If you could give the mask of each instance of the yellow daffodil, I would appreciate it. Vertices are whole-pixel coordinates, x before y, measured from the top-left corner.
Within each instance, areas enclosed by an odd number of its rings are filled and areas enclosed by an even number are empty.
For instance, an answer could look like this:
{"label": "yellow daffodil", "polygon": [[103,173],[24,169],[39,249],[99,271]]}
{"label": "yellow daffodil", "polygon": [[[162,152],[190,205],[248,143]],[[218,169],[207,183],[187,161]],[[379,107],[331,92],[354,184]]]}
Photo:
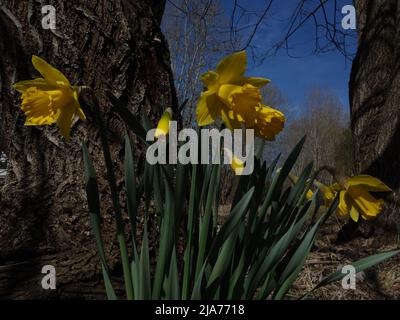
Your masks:
{"label": "yellow daffodil", "polygon": [[378,179],[368,175],[361,175],[346,179],[340,184],[336,184],[331,187],[335,190],[340,193],[339,194],[340,199],[338,209],[339,214],[344,215],[350,214],[350,217],[357,222],[360,216],[365,220],[369,220],[375,218],[382,210],[384,203],[384,199],[377,199],[369,193],[372,192],[390,192],[391,190],[388,186]]}
{"label": "yellow daffodil", "polygon": [[158,123],[155,133],[155,138],[158,138],[163,135],[166,136],[169,132],[170,122],[172,118],[172,110],[171,108],[167,108],[163,114],[159,122]]}
{"label": "yellow daffodil", "polygon": [[226,148],[223,149],[228,156],[232,170],[234,171],[236,175],[242,175],[243,171],[245,167],[245,163],[236,156],[233,153],[230,149]]}
{"label": "yellow daffodil", "polygon": [[76,114],[82,120],[86,119],[85,115],[79,104],[78,95],[78,86],[72,86],[64,74],[52,66],[42,59],[34,55],[32,58],[32,63],[36,70],[41,74],[43,78],[37,78],[33,80],[22,81],[15,84],[14,88],[23,95],[21,95],[22,101],[21,108],[26,116],[25,125],[50,125],[56,123],[60,129],[62,135],[68,140],[70,136],[70,130],[73,118]]}
{"label": "yellow daffodil", "polygon": [[255,130],[255,135],[266,140],[274,140],[276,135],[283,129],[285,120],[284,114],[279,111],[262,104],[262,98],[260,93],[260,89],[271,81],[263,78],[245,77],[247,59],[245,51],[241,51],[225,58],[219,63],[215,71],[210,71],[204,74],[201,79],[206,88],[198,101],[196,113],[199,126],[209,125],[221,117],[229,129],[242,128],[243,124],[246,128]]}

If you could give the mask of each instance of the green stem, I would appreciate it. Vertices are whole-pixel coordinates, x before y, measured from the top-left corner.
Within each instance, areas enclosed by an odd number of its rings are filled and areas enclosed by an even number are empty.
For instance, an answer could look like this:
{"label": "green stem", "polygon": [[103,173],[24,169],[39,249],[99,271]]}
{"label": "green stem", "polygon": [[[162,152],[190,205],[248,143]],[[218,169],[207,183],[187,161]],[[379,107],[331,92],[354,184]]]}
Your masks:
{"label": "green stem", "polygon": [[119,197],[116,185],[116,181],[112,163],[112,161],[106,135],[106,129],[99,106],[97,98],[94,93],[93,90],[87,87],[82,87],[79,93],[86,92],[91,95],[93,102],[92,110],[94,111],[100,134],[102,148],[107,170],[107,178],[111,192],[112,200],[114,208],[116,221],[117,233],[117,238],[119,245],[122,262],[125,286],[127,299],[132,301],[134,297],[133,292],[132,278],[131,273],[128,252],[124,232],[124,227],[120,205],[119,201]]}

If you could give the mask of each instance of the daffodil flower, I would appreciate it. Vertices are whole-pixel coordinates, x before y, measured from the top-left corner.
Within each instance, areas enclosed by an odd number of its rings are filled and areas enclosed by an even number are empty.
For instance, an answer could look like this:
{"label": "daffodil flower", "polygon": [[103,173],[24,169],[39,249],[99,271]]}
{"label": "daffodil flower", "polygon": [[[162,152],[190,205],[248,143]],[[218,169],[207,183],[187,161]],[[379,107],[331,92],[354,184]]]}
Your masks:
{"label": "daffodil flower", "polygon": [[271,81],[263,78],[247,77],[244,76],[246,69],[247,59],[245,50],[224,58],[218,65],[215,71],[210,71],[204,74],[201,79],[206,88],[198,101],[196,113],[199,126],[204,126],[212,123],[221,118],[230,130],[242,128],[243,124],[246,128],[255,130],[255,135],[266,140],[274,140],[276,135],[283,129],[285,120],[284,114],[279,111],[262,104],[262,98],[260,93],[260,89]]}
{"label": "daffodil flower", "polygon": [[160,121],[158,123],[154,136],[156,138],[158,138],[163,135],[165,136],[168,135],[169,132],[170,122],[172,118],[172,110],[171,108],[167,108],[161,117]]}
{"label": "daffodil flower", "polygon": [[37,78],[33,80],[22,81],[14,84],[14,88],[23,95],[21,95],[22,100],[21,108],[26,117],[25,125],[30,126],[57,124],[64,138],[68,140],[70,136],[70,130],[73,118],[76,114],[82,120],[86,119],[85,115],[79,103],[78,96],[78,86],[72,86],[64,74],[49,64],[44,60],[34,55],[32,58],[32,63],[36,70],[41,74],[43,78]]}
{"label": "daffodil flower", "polygon": [[388,192],[392,191],[389,187],[377,178],[367,175],[361,175],[345,179],[341,184],[336,184],[332,186],[332,189],[339,192],[339,201],[338,210],[339,214],[344,215],[350,214],[350,217],[357,222],[360,216],[365,220],[370,220],[374,218],[382,211],[384,203],[384,199],[377,199],[369,192]]}

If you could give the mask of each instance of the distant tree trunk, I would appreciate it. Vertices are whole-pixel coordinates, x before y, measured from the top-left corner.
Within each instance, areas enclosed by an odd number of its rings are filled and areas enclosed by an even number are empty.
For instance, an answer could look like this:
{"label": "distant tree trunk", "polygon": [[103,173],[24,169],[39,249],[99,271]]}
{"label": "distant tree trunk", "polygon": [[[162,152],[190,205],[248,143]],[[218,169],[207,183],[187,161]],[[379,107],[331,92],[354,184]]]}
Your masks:
{"label": "distant tree trunk", "polygon": [[[49,298],[105,298],[99,262],[90,228],[83,178],[83,167],[80,142],[86,140],[99,177],[105,238],[114,276],[120,275],[120,268],[117,264],[118,250],[115,245],[114,220],[98,133],[93,121],[93,116],[87,110],[88,122],[77,121],[73,126],[71,142],[64,141],[56,127],[27,127],[23,125],[24,118],[18,108],[18,95],[12,88],[13,83],[20,80],[31,79],[38,76],[31,66],[31,54],[39,55],[64,72],[72,83],[91,86],[97,93],[106,122],[110,129],[109,142],[115,167],[119,168],[123,154],[123,138],[126,127],[105,98],[105,91],[109,89],[126,103],[127,108],[137,115],[144,111],[155,121],[164,109],[177,104],[167,46],[159,28],[165,1],[151,0],[89,0],[49,1],[56,9],[56,31],[42,29],[42,6],[49,3],[41,1],[2,0],[0,6],[0,143],[8,155],[9,167],[4,187],[0,190],[0,299]],[[57,290],[43,290],[41,284],[42,277],[41,270],[44,265],[54,265],[57,273]],[[118,182],[122,191],[122,183],[119,177]]]}
{"label": "distant tree trunk", "polygon": [[358,26],[359,40],[358,51],[353,64],[350,83],[351,122],[354,140],[354,163],[356,172],[370,174],[379,178],[388,184],[395,192],[395,201],[390,204],[381,219],[393,225],[393,222],[399,221],[400,191],[400,124],[399,120],[400,110],[400,2],[396,0],[355,0],[358,17]]}

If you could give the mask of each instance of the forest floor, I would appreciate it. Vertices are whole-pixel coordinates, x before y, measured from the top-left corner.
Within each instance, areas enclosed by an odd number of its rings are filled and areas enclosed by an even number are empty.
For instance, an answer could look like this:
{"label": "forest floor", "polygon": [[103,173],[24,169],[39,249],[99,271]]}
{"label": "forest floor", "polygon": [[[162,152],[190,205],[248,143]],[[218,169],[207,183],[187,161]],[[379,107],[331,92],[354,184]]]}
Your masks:
{"label": "forest floor", "polygon": [[[387,231],[387,228],[380,228],[371,236],[367,238],[359,237],[345,243],[340,244],[336,243],[337,235],[341,227],[341,222],[333,216],[322,229],[312,251],[308,257],[303,269],[295,283],[287,298],[292,299],[297,299],[310,290],[325,277],[346,265],[365,257],[381,252],[393,250],[397,248],[397,234],[393,231]],[[343,289],[340,281],[318,289],[310,294],[309,299],[349,300],[392,299],[400,299],[400,254],[393,258],[363,272],[358,273],[356,277],[356,289]]]}

